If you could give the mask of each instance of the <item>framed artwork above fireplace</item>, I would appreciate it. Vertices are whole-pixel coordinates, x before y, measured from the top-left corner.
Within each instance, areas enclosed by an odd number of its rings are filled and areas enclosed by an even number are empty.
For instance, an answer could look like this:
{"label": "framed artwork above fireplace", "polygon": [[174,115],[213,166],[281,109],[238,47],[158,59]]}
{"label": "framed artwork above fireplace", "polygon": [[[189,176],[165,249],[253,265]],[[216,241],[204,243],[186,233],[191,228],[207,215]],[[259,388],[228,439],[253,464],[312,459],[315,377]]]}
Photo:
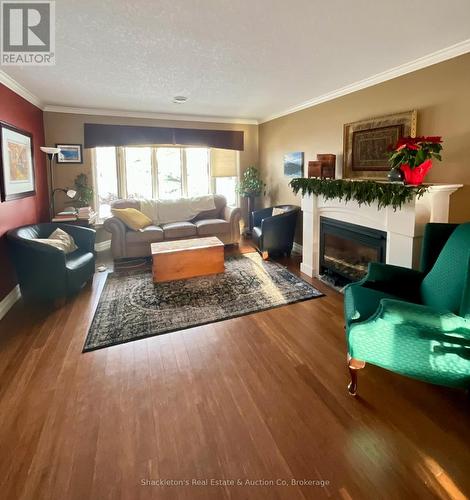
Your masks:
{"label": "framed artwork above fireplace", "polygon": [[416,136],[417,116],[417,110],[404,112],[350,123],[344,125],[343,149],[344,161],[343,178],[366,178],[385,179],[390,169],[388,161],[388,147],[395,144],[400,137],[407,136]]}

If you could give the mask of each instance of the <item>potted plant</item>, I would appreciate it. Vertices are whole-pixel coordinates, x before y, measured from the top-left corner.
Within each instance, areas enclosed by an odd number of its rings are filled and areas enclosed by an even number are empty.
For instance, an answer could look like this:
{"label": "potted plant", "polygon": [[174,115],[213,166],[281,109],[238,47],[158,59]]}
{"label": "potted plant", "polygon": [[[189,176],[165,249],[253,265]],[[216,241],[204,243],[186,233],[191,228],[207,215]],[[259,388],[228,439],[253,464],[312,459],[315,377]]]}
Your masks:
{"label": "potted plant", "polygon": [[237,192],[243,197],[247,198],[248,209],[249,229],[246,234],[251,234],[253,228],[252,225],[252,219],[251,215],[254,209],[255,198],[265,192],[266,185],[261,178],[259,171],[255,166],[249,166],[244,172],[242,177],[237,187]]}
{"label": "potted plant", "polygon": [[77,193],[74,199],[79,203],[75,203],[80,207],[86,207],[90,205],[93,199],[93,190],[88,184],[88,179],[86,174],[82,173],[75,178],[74,185]]}
{"label": "potted plant", "polygon": [[400,139],[390,153],[389,160],[391,167],[390,180],[399,180],[400,172],[404,178],[406,183],[412,185],[419,185],[423,183],[424,178],[432,166],[432,159],[441,160],[442,140],[441,136],[423,136],[419,137],[404,137]]}

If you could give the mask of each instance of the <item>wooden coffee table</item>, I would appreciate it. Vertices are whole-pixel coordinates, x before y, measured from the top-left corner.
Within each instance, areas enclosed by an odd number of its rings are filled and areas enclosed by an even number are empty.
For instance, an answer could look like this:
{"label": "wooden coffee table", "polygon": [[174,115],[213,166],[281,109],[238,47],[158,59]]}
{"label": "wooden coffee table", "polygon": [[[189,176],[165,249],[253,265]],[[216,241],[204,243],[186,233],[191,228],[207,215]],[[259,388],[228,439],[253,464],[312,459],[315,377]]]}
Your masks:
{"label": "wooden coffee table", "polygon": [[152,267],[153,279],[154,282],[162,282],[221,273],[225,271],[224,262],[224,244],[216,237],[207,237],[203,238],[152,243],[151,250],[153,263]]}

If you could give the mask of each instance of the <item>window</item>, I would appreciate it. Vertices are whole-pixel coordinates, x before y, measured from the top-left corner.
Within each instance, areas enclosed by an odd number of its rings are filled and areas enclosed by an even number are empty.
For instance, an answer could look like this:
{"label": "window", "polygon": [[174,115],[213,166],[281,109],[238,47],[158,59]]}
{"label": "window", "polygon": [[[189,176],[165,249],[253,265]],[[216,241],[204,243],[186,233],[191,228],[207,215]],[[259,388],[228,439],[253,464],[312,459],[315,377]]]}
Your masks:
{"label": "window", "polygon": [[182,197],[183,193],[181,159],[181,150],[178,148],[157,148],[158,182],[158,198],[163,199],[176,199]]}
{"label": "window", "polygon": [[99,219],[111,216],[110,203],[119,198],[118,179],[116,164],[116,149],[113,147],[95,148],[95,189],[97,196],[97,203],[96,205]]}
{"label": "window", "polygon": [[204,148],[185,148],[186,161],[187,195],[190,197],[198,196],[208,194],[208,188],[210,183],[209,174],[209,150]]}
{"label": "window", "polygon": [[237,177],[215,177],[215,193],[222,195],[226,198],[228,206],[238,206],[236,190]]}
{"label": "window", "polygon": [[150,147],[129,147],[124,148],[126,176],[125,174],[127,195],[128,198],[152,198],[152,152]]}
{"label": "window", "polygon": [[223,195],[227,200],[227,204],[230,206],[238,206],[238,196],[235,189],[237,183],[239,166],[238,165],[239,156],[237,151],[212,148],[210,151],[211,159],[211,174],[214,180],[213,183],[214,192]]}
{"label": "window", "polygon": [[199,196],[212,192],[224,195],[229,205],[237,205],[237,198],[235,191],[237,176],[233,176],[238,167],[238,153],[197,147],[182,148],[178,147],[98,147],[94,151],[95,204],[100,218],[110,217],[110,203],[118,198],[149,198],[170,199]]}

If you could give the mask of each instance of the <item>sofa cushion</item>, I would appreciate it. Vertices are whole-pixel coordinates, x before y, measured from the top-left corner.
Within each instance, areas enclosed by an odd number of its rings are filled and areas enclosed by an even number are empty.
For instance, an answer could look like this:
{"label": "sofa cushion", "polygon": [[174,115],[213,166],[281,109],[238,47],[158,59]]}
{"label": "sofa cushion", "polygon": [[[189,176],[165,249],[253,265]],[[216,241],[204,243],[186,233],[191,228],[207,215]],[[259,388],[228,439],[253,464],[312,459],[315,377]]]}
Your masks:
{"label": "sofa cushion", "polygon": [[284,214],[284,213],[289,210],[283,207],[273,207],[272,212],[272,216],[276,216]]}
{"label": "sofa cushion", "polygon": [[165,239],[180,238],[195,236],[197,233],[197,229],[194,223],[188,222],[175,222],[171,223],[163,224],[162,227],[164,234]]}
{"label": "sofa cushion", "polygon": [[52,246],[62,251],[66,254],[69,254],[76,251],[78,248],[72,236],[67,233],[61,229],[57,227],[51,234],[48,238],[36,238],[34,241]]}
{"label": "sofa cushion", "polygon": [[126,241],[131,244],[136,243],[151,243],[155,242],[162,241],[164,236],[163,230],[160,226],[150,225],[138,231],[133,231],[131,230],[126,232]]}
{"label": "sofa cushion", "polygon": [[197,234],[200,236],[209,236],[226,233],[230,232],[230,224],[226,221],[222,219],[203,219],[195,222],[197,229]]}
{"label": "sofa cushion", "polygon": [[127,226],[131,229],[136,231],[152,225],[152,220],[143,213],[137,209],[131,208],[120,209],[112,208],[111,210],[112,214],[123,222]]}
{"label": "sofa cushion", "polygon": [[223,216],[223,212],[226,205],[226,200],[224,196],[215,194],[213,198],[215,206],[215,208],[211,210],[202,211],[192,220],[195,221],[206,219],[214,219],[219,218]]}

